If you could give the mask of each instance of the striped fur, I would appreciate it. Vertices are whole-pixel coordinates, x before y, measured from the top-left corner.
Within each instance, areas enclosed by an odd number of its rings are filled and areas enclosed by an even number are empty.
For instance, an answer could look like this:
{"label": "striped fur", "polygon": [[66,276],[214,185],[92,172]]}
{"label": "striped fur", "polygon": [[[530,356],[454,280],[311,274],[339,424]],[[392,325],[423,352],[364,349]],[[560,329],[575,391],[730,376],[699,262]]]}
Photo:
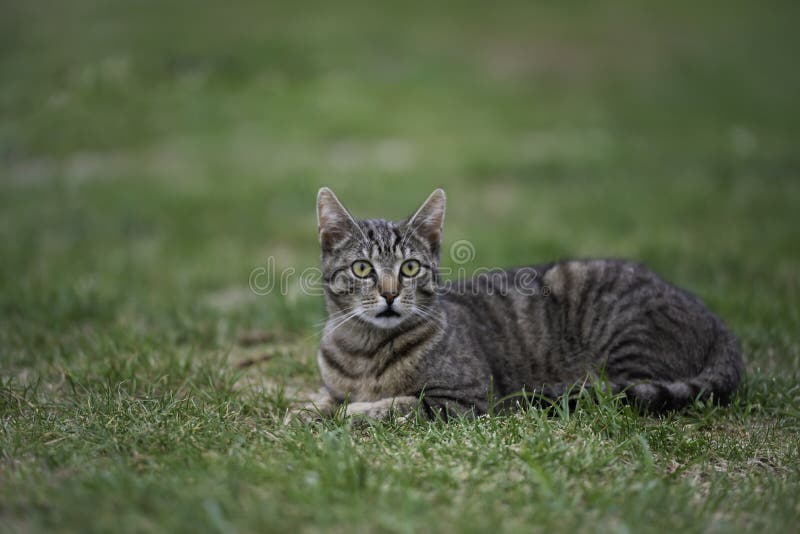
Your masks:
{"label": "striped fur", "polygon": [[[438,280],[439,246],[444,213],[444,193],[437,189],[414,215],[405,221],[355,220],[328,189],[321,190],[317,201],[328,320],[322,336],[317,360],[328,397],[322,404],[331,408],[347,399],[349,413],[383,417],[420,406],[429,414],[484,413],[493,402],[523,390],[557,398],[575,384],[603,374],[614,391],[622,391],[644,409],[659,411],[679,408],[699,398],[726,402],[735,390],[744,368],[735,337],[696,297],[668,283],[639,264],[618,260],[590,260],[568,261],[492,273],[446,289]],[[356,260],[368,260],[374,269],[371,277],[359,279],[350,268]],[[399,266],[409,258],[419,260],[421,273],[411,278],[400,275]],[[398,317],[381,317],[390,303],[380,295],[393,294]]]}

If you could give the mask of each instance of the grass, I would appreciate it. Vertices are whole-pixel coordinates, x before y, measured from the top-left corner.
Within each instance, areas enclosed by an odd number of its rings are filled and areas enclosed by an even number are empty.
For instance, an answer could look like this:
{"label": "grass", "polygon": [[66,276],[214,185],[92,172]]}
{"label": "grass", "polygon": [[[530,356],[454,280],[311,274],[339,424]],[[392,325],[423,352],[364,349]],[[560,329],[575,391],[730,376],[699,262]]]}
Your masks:
{"label": "grass", "polygon": [[[797,46],[798,7],[791,2],[656,5],[464,4],[285,3],[141,2],[3,2],[0,46],[0,531],[548,531],[790,531],[800,518],[800,229],[800,181]],[[283,426],[280,419],[291,399],[318,384],[313,354],[323,313],[320,298],[303,295],[294,278],[286,294],[255,295],[247,286],[251,272],[274,256],[278,269],[316,266],[315,191],[330,185],[357,215],[401,218],[440,185],[449,193],[444,251],[463,238],[474,244],[475,257],[464,265],[445,254],[445,267],[511,266],[574,256],[624,256],[642,260],[669,279],[701,296],[741,337],[749,376],[733,404],[656,417],[634,416],[614,398],[583,399],[575,412],[553,409],[440,424],[421,422],[354,427],[339,418],[311,426]],[[241,335],[253,331],[269,334],[253,345],[241,346]]]}

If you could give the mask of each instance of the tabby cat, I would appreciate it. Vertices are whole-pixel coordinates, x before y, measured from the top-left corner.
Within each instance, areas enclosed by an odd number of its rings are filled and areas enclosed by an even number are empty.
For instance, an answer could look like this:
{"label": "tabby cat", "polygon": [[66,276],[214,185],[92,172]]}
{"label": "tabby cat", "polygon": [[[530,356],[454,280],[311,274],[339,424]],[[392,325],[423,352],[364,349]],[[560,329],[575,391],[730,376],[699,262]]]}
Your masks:
{"label": "tabby cat", "polygon": [[438,270],[446,194],[438,188],[409,219],[399,222],[354,219],[329,188],[321,188],[316,202],[327,318],[317,358],[324,387],[312,405],[317,414],[330,414],[344,403],[347,414],[381,419],[418,411],[430,417],[485,413],[520,391],[551,399],[568,392],[577,384],[604,376],[602,383],[648,412],[679,408],[699,399],[728,402],[744,370],[735,335],[694,296],[673,286],[639,264],[620,260],[583,260],[559,262],[486,274],[452,287],[440,281]]}

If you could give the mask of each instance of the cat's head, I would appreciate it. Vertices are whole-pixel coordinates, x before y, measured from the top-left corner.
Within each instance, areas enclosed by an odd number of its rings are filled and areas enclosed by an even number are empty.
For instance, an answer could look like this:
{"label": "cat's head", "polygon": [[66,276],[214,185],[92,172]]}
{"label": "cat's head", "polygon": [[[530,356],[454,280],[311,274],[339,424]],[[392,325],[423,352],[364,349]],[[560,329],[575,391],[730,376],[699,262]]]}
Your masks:
{"label": "cat's head", "polygon": [[445,195],[443,190],[436,189],[413,215],[398,223],[379,219],[355,220],[329,188],[321,188],[317,198],[317,211],[322,270],[329,312],[342,320],[352,315],[378,328],[391,329],[409,320],[430,317],[436,295],[435,291],[438,275],[440,241],[445,209]]}

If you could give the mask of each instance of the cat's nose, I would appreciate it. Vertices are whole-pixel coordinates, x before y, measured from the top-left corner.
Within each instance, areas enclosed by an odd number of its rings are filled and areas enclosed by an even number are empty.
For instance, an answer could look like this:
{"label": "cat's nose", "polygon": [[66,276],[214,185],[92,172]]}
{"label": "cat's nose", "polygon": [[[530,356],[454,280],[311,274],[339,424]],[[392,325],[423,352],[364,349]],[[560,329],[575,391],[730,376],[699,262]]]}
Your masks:
{"label": "cat's nose", "polygon": [[397,296],[397,292],[382,292],[381,295],[385,300],[387,304],[387,305],[391,305]]}

